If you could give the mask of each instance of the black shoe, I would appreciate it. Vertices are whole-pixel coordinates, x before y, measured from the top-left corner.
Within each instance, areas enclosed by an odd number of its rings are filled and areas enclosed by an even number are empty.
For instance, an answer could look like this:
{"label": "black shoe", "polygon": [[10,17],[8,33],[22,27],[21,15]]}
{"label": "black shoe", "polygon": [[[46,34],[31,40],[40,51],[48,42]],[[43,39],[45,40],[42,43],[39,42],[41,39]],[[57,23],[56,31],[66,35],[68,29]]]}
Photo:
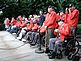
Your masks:
{"label": "black shoe", "polygon": [[33,42],[29,44],[32,46],[35,46],[35,43]]}
{"label": "black shoe", "polygon": [[48,53],[48,56],[51,56],[51,53]]}
{"label": "black shoe", "polygon": [[48,54],[48,56],[51,56],[53,52],[52,49]]}
{"label": "black shoe", "polygon": [[57,52],[56,58],[58,59],[62,59],[63,56],[62,53],[58,54]]}
{"label": "black shoe", "polygon": [[56,54],[57,53],[53,52],[52,53],[49,57],[48,55],[49,59],[55,59]]}
{"label": "black shoe", "polygon": [[29,40],[28,39],[28,43],[31,44],[33,42]]}
{"label": "black shoe", "polygon": [[49,48],[46,48],[46,49],[45,53],[49,53],[50,52]]}

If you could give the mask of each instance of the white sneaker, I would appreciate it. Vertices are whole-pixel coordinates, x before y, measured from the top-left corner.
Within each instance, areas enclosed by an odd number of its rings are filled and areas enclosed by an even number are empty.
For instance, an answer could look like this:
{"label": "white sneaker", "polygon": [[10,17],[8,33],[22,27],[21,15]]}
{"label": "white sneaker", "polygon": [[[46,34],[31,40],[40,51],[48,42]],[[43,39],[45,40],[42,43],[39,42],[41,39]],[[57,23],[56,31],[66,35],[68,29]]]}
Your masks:
{"label": "white sneaker", "polygon": [[22,41],[27,41],[24,39],[22,39]]}
{"label": "white sneaker", "polygon": [[18,40],[22,38],[18,37],[17,37]]}

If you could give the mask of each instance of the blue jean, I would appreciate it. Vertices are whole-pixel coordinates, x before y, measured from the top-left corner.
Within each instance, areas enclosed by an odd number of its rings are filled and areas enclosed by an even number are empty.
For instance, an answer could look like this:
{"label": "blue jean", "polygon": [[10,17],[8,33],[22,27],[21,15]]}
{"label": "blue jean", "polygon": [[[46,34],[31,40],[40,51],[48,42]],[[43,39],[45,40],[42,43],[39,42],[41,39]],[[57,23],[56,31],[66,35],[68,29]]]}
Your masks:
{"label": "blue jean", "polygon": [[37,33],[38,32],[32,32],[31,37],[31,41],[34,43],[36,43],[38,38]]}
{"label": "blue jean", "polygon": [[23,38],[26,40],[28,40],[29,37],[29,40],[31,40],[31,36],[32,32],[30,31],[26,33],[26,34]]}
{"label": "blue jean", "polygon": [[62,42],[60,38],[51,38],[49,41],[49,50],[53,50],[54,52],[58,52],[59,48],[60,50],[62,46]]}

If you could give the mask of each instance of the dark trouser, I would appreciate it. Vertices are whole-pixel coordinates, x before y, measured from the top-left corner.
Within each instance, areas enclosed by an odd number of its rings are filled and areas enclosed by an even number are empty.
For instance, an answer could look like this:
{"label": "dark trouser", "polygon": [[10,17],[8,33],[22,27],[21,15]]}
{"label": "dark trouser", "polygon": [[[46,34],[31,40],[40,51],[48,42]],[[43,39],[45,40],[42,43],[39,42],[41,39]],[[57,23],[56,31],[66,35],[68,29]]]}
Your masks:
{"label": "dark trouser", "polygon": [[48,28],[45,36],[45,46],[48,47],[49,43],[49,39],[52,38],[54,38],[54,29],[50,28]]}
{"label": "dark trouser", "polygon": [[44,38],[45,32],[41,32],[43,33],[38,34],[40,33],[36,33],[35,37],[34,37],[38,45],[39,43],[40,45],[40,40],[42,45],[44,45]]}
{"label": "dark trouser", "polygon": [[36,43],[37,41],[37,35],[36,37],[37,32],[32,32],[31,37],[31,39],[32,43]]}
{"label": "dark trouser", "polygon": [[29,37],[29,40],[31,40],[31,36],[32,32],[30,31],[26,33],[26,34],[23,38],[26,40],[28,40]]}
{"label": "dark trouser", "polygon": [[71,27],[71,32],[74,37],[76,36],[77,28],[78,27]]}
{"label": "dark trouser", "polygon": [[17,37],[18,37],[22,29],[20,28],[18,28],[17,33]]}

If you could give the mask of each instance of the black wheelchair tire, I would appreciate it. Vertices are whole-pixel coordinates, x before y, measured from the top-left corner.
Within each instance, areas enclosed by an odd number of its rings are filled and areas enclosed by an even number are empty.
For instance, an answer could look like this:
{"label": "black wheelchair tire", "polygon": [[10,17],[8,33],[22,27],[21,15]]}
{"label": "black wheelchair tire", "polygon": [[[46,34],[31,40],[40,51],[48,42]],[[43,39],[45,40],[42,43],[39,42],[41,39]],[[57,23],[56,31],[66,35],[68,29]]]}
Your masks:
{"label": "black wheelchair tire", "polygon": [[[67,49],[69,45],[70,44],[74,42],[75,43],[77,43],[77,46],[79,46],[79,42],[76,40],[73,39],[71,40],[67,43],[66,48]],[[68,60],[72,60],[73,57],[78,53],[79,49],[80,48],[77,48],[77,51],[71,56],[70,57],[70,53],[67,57]],[[75,45],[75,47],[76,47],[76,46]]]}

